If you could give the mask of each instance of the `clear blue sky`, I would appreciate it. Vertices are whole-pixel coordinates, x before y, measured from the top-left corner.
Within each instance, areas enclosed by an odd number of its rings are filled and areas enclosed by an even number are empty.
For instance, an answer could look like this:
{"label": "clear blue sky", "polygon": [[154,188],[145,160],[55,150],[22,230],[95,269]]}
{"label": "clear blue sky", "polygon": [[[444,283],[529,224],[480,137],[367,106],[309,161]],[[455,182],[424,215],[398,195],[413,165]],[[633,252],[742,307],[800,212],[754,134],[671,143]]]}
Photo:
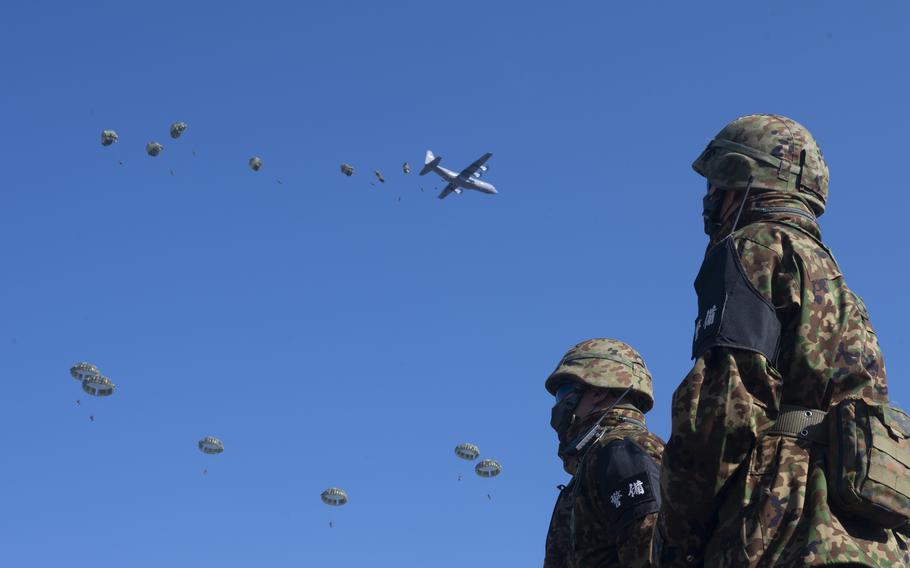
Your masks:
{"label": "clear blue sky", "polygon": [[[811,128],[831,165],[831,201],[821,226],[853,288],[865,298],[883,345],[894,399],[910,404],[906,251],[908,92],[907,3],[759,2],[333,2],[33,2],[10,3],[0,21],[1,101],[5,134],[0,141],[0,251],[0,360],[8,383],[1,420],[0,565],[32,567],[187,567],[536,566],[542,563],[544,538],[558,483],[566,482],[556,455],[544,379],[568,346],[592,336],[615,336],[639,347],[654,374],[657,403],[648,422],[664,438],[669,434],[669,397],[690,366],[688,352],[696,301],[691,286],[705,242],[699,219],[704,183],[689,166],[715,132],[739,114],[786,113]],[[489,176],[501,194],[435,197],[436,179],[401,174],[400,163],[418,164],[429,147],[455,170],[491,150]],[[119,386],[113,398],[91,400],[68,375],[70,364],[93,361]],[[481,480],[451,449],[467,440],[504,465],[501,477]],[[352,501],[340,510],[322,505],[318,494],[334,484],[348,490]],[[204,434],[222,437],[227,452],[206,457],[195,446]],[[177,119],[190,123],[183,139],[170,140],[167,126]],[[118,145],[101,148],[99,133],[109,127],[121,134]],[[147,158],[143,147],[154,138],[166,146],[161,157]],[[253,153],[265,160],[258,174],[246,167]],[[339,174],[341,161],[358,168],[352,179]],[[381,169],[388,182],[370,186],[372,170]]]}

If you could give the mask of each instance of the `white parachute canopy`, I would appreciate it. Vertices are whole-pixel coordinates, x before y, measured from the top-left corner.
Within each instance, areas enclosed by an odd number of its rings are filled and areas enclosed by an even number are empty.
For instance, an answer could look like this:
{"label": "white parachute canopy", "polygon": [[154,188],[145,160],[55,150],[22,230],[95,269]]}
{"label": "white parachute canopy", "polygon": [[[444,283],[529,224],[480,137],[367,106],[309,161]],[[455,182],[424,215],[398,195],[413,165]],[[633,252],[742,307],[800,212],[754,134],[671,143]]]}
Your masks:
{"label": "white parachute canopy", "polygon": [[72,377],[80,382],[85,380],[90,377],[95,376],[100,374],[99,369],[93,364],[86,362],[81,362],[74,365],[69,369]]}
{"label": "white parachute canopy", "polygon": [[112,395],[115,389],[114,383],[108,378],[104,376],[96,374],[97,375],[88,376],[83,380],[82,385],[83,391],[90,395],[102,397]]}
{"label": "white parachute canopy", "polygon": [[212,436],[207,436],[198,441],[198,448],[204,453],[209,454],[221,454],[224,450],[224,444],[220,439]]}
{"label": "white parachute canopy", "polygon": [[325,504],[332,506],[342,506],[348,502],[348,495],[343,489],[332,487],[322,492],[321,499]]}
{"label": "white parachute canopy", "polygon": [[115,131],[111,130],[104,130],[101,134],[101,144],[104,146],[109,146],[118,141],[118,135]]}
{"label": "white parachute canopy", "polygon": [[472,461],[478,458],[480,454],[479,448],[475,445],[471,443],[462,443],[455,447],[455,454],[460,458],[465,460]]}
{"label": "white parachute canopy", "polygon": [[146,147],[146,151],[149,156],[154,157],[159,155],[163,150],[164,146],[159,143],[154,141],[150,141]]}
{"label": "white parachute canopy", "polygon": [[176,139],[180,137],[183,132],[187,129],[187,122],[173,122],[170,127],[170,134],[171,138]]}
{"label": "white parachute canopy", "polygon": [[500,474],[502,469],[500,464],[496,460],[490,459],[484,459],[475,466],[475,471],[478,476],[489,478],[495,477]]}

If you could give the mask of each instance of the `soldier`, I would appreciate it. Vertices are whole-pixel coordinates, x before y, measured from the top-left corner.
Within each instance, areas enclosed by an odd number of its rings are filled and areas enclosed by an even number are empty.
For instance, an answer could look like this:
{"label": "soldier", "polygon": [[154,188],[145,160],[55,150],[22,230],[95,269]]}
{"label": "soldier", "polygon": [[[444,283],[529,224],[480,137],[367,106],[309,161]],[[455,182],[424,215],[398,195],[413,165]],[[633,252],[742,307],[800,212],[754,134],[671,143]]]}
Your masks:
{"label": "soldier", "polygon": [[909,563],[903,540],[891,530],[843,514],[834,507],[823,453],[828,445],[825,414],[842,401],[879,405],[887,403],[886,375],[880,348],[862,300],[847,287],[838,265],[822,241],[816,218],[824,212],[828,193],[828,168],[814,139],[803,126],[781,115],[752,115],[739,118],[723,128],[692,166],[708,180],[703,219],[710,242],[695,284],[699,309],[691,351],[695,365],[673,395],[672,434],[663,459],[662,483],[663,508],[660,515],[657,545],[662,566],[894,566]]}
{"label": "soldier", "polygon": [[552,411],[551,424],[559,438],[559,454],[566,472],[574,476],[568,486],[562,487],[551,520],[546,542],[545,568],[630,567],[650,566],[652,542],[660,502],[659,471],[663,442],[646,428],[643,415],[653,407],[652,379],[639,353],[625,343],[610,339],[590,339],[569,350],[546,381],[545,387],[557,399]]}

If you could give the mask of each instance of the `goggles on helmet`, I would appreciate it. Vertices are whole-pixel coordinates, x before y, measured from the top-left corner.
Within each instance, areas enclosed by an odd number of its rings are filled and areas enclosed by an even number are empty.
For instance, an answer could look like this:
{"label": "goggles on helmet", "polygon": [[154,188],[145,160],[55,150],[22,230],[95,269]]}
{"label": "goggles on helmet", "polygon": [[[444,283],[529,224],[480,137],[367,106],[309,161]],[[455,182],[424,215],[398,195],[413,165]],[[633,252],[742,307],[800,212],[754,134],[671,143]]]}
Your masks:
{"label": "goggles on helmet", "polygon": [[575,382],[567,382],[558,388],[554,396],[556,403],[559,403],[570,395],[576,393],[580,393],[585,390],[585,387]]}

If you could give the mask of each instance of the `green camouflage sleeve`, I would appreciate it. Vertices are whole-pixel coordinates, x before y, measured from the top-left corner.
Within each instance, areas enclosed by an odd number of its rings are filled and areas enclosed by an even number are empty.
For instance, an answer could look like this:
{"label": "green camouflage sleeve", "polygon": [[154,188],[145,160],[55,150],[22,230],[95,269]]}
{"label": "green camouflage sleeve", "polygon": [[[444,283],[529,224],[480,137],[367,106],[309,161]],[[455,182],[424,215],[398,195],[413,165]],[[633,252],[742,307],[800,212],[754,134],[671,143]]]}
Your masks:
{"label": "green camouflage sleeve", "polygon": [[572,492],[570,486],[561,490],[553,511],[546,539],[545,551],[544,568],[563,568],[568,566],[570,539],[569,528],[572,503],[571,504]]}
{"label": "green camouflage sleeve", "polygon": [[618,544],[617,549],[619,562],[619,566],[631,568],[647,568],[657,564],[652,561],[652,542],[657,522],[658,513],[651,513],[620,531],[617,540]]}
{"label": "green camouflage sleeve", "polygon": [[[693,566],[702,563],[705,545],[715,526],[718,512],[715,508],[716,497],[735,474],[751,451],[758,436],[774,423],[768,416],[776,416],[780,397],[781,377],[762,355],[736,348],[714,347],[697,359],[692,369],[674,393],[672,403],[672,433],[664,454],[661,483],[662,507],[658,523],[661,563],[666,566]],[[793,302],[799,303],[799,289],[792,284],[800,278],[782,267],[779,255],[772,249],[744,239],[736,244],[746,274],[758,291],[773,302],[778,311],[791,309]]]}

